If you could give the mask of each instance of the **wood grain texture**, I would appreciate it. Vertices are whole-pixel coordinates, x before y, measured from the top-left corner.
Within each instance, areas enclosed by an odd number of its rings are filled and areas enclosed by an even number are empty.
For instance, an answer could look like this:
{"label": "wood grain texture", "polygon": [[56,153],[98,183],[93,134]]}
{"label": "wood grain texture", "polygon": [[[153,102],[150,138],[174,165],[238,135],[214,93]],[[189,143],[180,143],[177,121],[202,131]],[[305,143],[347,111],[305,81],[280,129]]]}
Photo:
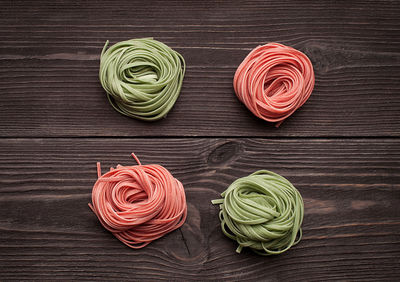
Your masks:
{"label": "wood grain texture", "polygon": [[[400,29],[398,1],[134,1],[128,0],[106,1],[0,1],[0,280],[124,280],[311,281],[395,281],[400,275]],[[140,250],[129,249],[104,230],[87,205],[96,176],[96,161],[102,161],[103,171],[112,165],[135,163],[128,154],[136,152],[143,163],[160,163],[184,184],[188,202],[188,219],[184,226]],[[247,250],[240,255],[235,253],[235,243],[224,236],[219,228],[218,209],[210,203],[236,179],[263,168],[274,171],[288,178],[301,192],[305,200],[304,237],[301,243],[285,254],[272,257],[260,257]],[[121,40],[150,36],[164,42],[184,55],[188,66],[181,95],[166,119],[153,123],[140,122],[120,115],[111,108],[98,81],[99,55],[106,39],[114,43]],[[316,87],[309,101],[278,129],[254,117],[235,97],[232,86],[234,72],[247,53],[257,45],[273,41],[289,45],[306,53],[312,60],[316,76]],[[265,137],[244,139],[239,137]]]}
{"label": "wood grain texture", "polygon": [[[196,138],[176,139],[59,138],[45,139],[0,139],[0,276],[2,280],[17,279],[118,280],[203,280],[323,281],[336,280],[373,281],[396,280],[400,274],[400,142],[396,139],[313,139],[200,139]],[[104,170],[119,163],[126,165],[133,164],[130,151],[135,152],[144,164],[158,163],[163,165],[184,184],[188,205],[188,218],[183,227],[139,250],[129,249],[104,230],[88,207],[92,185],[96,179],[96,161],[101,161]],[[269,169],[285,176],[299,189],[305,200],[304,237],[301,243],[286,253],[275,257],[260,257],[247,250],[240,254],[235,253],[235,243],[224,236],[219,228],[218,209],[210,203],[235,179],[262,168]]]}
{"label": "wood grain texture", "polygon": [[[397,1],[342,1],[338,3],[326,1],[171,1],[71,1],[1,1],[0,20],[0,136],[16,137],[123,136],[317,136],[400,136],[400,101],[399,97],[400,61],[400,7]],[[122,39],[152,36],[181,52],[187,61],[188,67],[181,95],[175,106],[166,119],[150,124],[123,117],[112,109],[98,81],[99,54],[106,39],[114,43]],[[250,50],[258,45],[272,41],[277,41],[294,47],[306,53],[312,60],[316,75],[316,87],[309,101],[278,129],[252,115],[235,97],[232,86],[233,75],[238,65]]]}

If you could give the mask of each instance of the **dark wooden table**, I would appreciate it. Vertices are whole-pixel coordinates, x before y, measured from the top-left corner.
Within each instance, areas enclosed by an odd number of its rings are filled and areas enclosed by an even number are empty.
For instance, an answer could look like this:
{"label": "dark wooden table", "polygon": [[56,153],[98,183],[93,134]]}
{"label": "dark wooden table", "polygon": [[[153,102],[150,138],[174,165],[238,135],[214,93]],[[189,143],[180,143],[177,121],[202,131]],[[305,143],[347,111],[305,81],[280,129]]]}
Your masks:
{"label": "dark wooden table", "polygon": [[[396,1],[189,1],[182,2],[119,1],[0,1],[0,280],[166,280],[264,280],[269,281],[382,280],[399,280],[400,271],[400,3]],[[135,152],[144,163],[158,163],[164,165],[184,184],[188,206],[188,219],[184,226],[140,250],[129,249],[104,230],[87,205],[96,176],[96,162],[101,161],[104,168],[118,164],[133,164],[130,152]],[[235,254],[236,243],[224,237],[219,227],[218,208],[209,203],[234,180],[260,169],[269,169],[286,176],[300,191],[305,201],[304,237],[299,245],[279,256],[261,257],[248,250]],[[98,81],[99,54],[107,39],[114,43],[120,40],[151,36],[164,42],[184,55],[188,66],[180,98],[166,119],[153,123],[145,123],[122,116],[112,109]],[[234,70],[249,51],[258,45],[273,41],[289,45],[306,53],[313,62],[316,76],[316,87],[309,101],[279,128],[255,118],[235,97],[232,86]]]}

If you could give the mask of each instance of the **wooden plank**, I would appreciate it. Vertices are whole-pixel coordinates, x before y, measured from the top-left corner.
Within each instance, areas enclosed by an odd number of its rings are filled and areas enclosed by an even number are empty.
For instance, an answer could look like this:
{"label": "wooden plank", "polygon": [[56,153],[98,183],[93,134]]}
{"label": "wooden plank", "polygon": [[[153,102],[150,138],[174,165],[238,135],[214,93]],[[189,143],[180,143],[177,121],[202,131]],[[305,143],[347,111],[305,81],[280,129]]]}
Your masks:
{"label": "wooden plank", "polygon": [[[306,136],[400,136],[399,74],[400,70],[399,5],[394,1],[351,1],[337,5],[329,1],[248,1],[205,1],[165,2],[103,1],[71,3],[67,1],[4,1],[0,13],[0,36],[2,43],[0,47],[0,136],[16,137],[69,136]],[[187,60],[188,67],[181,95],[175,106],[166,119],[150,124],[123,117],[110,107],[97,78],[100,51],[108,38],[113,44],[122,39],[153,36],[181,52]],[[316,87],[309,101],[279,129],[254,117],[235,97],[232,86],[233,75],[237,66],[250,50],[258,45],[276,40],[304,51],[312,60],[316,75]]]}
{"label": "wooden plank", "polygon": [[[200,139],[196,138],[176,139],[85,139],[81,138],[13,139],[2,138],[0,143],[0,277],[5,280],[22,279],[136,280],[150,279],[163,280],[268,280],[272,281],[379,280],[396,280],[400,274],[399,262],[400,252],[400,142],[396,139],[280,139]],[[92,186],[96,179],[95,161],[102,161],[103,169],[120,163],[125,165],[134,164],[129,155],[131,151],[135,151],[143,163],[160,163],[184,184],[188,203],[188,219],[183,227],[139,250],[129,249],[102,228],[88,206]],[[223,236],[219,228],[218,211],[210,202],[234,180],[259,169],[269,169],[286,176],[300,191],[305,200],[304,237],[300,244],[284,254],[272,257],[260,257],[247,250],[240,254],[235,254],[235,243]]]}

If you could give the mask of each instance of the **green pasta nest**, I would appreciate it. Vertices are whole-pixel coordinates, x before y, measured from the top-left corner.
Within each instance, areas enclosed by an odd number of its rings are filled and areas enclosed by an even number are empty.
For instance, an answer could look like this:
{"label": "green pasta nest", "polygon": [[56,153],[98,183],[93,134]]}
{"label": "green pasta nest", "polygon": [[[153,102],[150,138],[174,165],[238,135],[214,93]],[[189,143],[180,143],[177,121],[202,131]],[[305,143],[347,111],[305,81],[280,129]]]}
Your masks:
{"label": "green pasta nest", "polygon": [[213,200],[212,204],[220,204],[220,211],[219,215],[221,222],[221,227],[224,234],[231,239],[236,240],[239,245],[236,251],[240,253],[243,247],[248,247],[257,253],[262,255],[281,254],[300,241],[302,235],[301,226],[303,220],[304,208],[302,197],[296,188],[285,178],[275,173],[265,170],[260,170],[246,177],[240,178],[235,181],[221,194],[222,199]]}
{"label": "green pasta nest", "polygon": [[108,99],[113,108],[124,115],[138,119],[148,121],[155,121],[165,116],[171,109],[175,103],[180,93],[185,72],[185,62],[183,57],[178,53],[163,43],[151,38],[143,38],[139,39],[133,39],[116,43],[107,49],[108,41],[106,43],[101,54],[99,76],[100,81],[107,94]]}

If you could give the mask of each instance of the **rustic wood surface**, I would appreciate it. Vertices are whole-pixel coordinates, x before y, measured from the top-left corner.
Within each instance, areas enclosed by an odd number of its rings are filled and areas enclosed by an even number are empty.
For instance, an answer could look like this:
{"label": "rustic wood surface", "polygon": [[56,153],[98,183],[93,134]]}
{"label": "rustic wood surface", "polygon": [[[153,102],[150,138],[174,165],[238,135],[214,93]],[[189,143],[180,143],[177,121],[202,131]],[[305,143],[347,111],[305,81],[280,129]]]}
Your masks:
{"label": "rustic wood surface", "polygon": [[[94,280],[145,279],[185,280],[189,279],[298,281],[353,280],[373,280],[394,279],[400,275],[399,261],[400,251],[400,177],[398,170],[400,159],[400,144],[395,140],[339,140],[204,139],[191,138],[159,140],[149,139],[14,139],[0,140],[1,189],[0,206],[0,266],[2,279],[42,279],[69,278]],[[103,171],[117,164],[129,165],[134,163],[129,151],[136,151],[143,164],[158,163],[163,165],[184,184],[188,205],[188,217],[184,226],[140,250],[132,250],[122,244],[103,228],[87,205],[91,198],[91,188],[97,178],[95,161],[102,161]],[[240,254],[235,253],[235,243],[225,237],[220,230],[218,216],[219,208],[210,203],[235,179],[263,168],[270,169],[287,177],[301,192],[305,201],[304,236],[301,243],[285,254],[274,257],[261,257],[247,250]]]}
{"label": "rustic wood surface", "polygon": [[[310,281],[394,281],[400,278],[400,6],[398,1],[68,1],[0,1],[0,280],[125,280]],[[103,228],[87,206],[96,177],[96,162],[101,160],[104,170],[117,164],[134,164],[129,152],[135,152],[143,163],[158,163],[169,169],[184,185],[188,203],[188,218],[183,227],[139,250],[132,250],[122,244]],[[285,176],[300,190],[305,202],[304,237],[299,245],[279,256],[261,257],[248,250],[236,255],[234,242],[223,236],[219,227],[218,208],[210,203],[233,181],[260,169],[269,169]],[[112,43],[125,39],[151,36],[164,42],[184,55],[188,66],[181,95],[166,119],[153,123],[140,122],[120,115],[111,108],[98,80],[99,54],[107,38]],[[232,86],[235,69],[250,50],[258,45],[272,41],[282,42],[305,52],[313,62],[316,76],[316,87],[309,101],[279,128],[255,118],[235,97]]]}
{"label": "rustic wood surface", "polygon": [[[396,1],[340,1],[340,4],[329,1],[185,1],[160,2],[146,1],[142,3],[132,1],[33,1],[22,2],[14,1],[2,3],[0,11],[0,71],[2,79],[0,83],[0,135],[13,137],[72,136],[239,136],[400,136],[399,94],[400,64],[400,4]],[[180,98],[166,119],[151,124],[124,117],[110,107],[98,79],[99,55],[106,39],[113,43],[126,39],[150,36],[164,42],[182,53],[188,66]],[[305,52],[313,62],[316,76],[316,87],[308,102],[278,129],[254,117],[237,99],[233,91],[232,82],[235,69],[253,47],[276,40]]]}

